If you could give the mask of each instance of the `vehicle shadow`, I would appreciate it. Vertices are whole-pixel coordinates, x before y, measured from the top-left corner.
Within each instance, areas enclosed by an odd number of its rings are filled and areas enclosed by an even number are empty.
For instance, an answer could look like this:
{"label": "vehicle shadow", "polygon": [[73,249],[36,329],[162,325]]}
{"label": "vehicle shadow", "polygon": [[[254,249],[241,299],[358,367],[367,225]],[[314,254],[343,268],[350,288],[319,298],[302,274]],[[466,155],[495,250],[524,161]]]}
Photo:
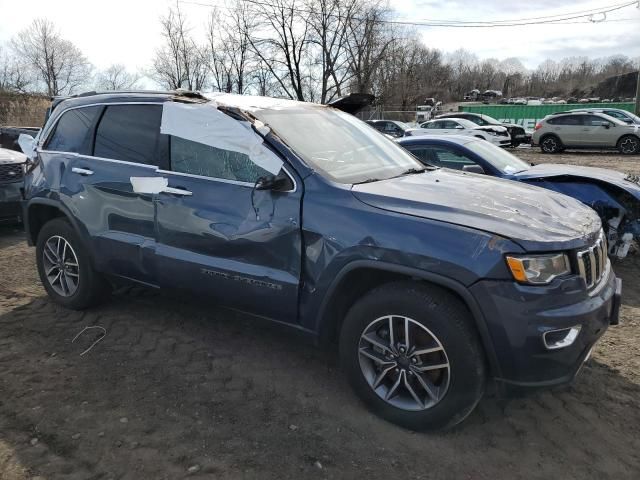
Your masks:
{"label": "vehicle shadow", "polygon": [[0,223],[0,248],[15,245],[25,241],[24,228],[22,224],[13,222],[9,223],[10,222]]}
{"label": "vehicle shadow", "polygon": [[[602,357],[588,362],[575,385],[508,400],[487,397],[464,423],[449,432],[417,435],[385,422],[369,413],[350,391],[340,373],[333,355],[249,317],[187,298],[173,298],[140,289],[125,290],[103,306],[87,312],[67,311],[41,296],[0,316],[0,428],[17,461],[31,473],[53,478],[176,478],[187,475],[222,478],[297,478],[330,476],[344,478],[388,478],[390,474],[413,478],[429,471],[432,478],[630,478],[640,467],[640,440],[636,432],[640,421],[640,386],[607,365]],[[107,332],[103,339],[101,330],[82,331],[87,326],[100,326]]]}

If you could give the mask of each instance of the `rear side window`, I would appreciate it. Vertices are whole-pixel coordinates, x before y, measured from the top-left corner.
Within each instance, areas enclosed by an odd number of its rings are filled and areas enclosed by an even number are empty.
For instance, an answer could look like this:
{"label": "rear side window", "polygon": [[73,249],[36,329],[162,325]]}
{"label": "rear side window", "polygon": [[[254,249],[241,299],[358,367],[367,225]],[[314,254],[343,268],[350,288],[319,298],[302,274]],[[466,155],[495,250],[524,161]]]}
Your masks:
{"label": "rear side window", "polygon": [[604,118],[598,116],[592,115],[588,115],[583,118],[583,124],[587,126],[595,126],[610,125],[612,122]]}
{"label": "rear side window", "polygon": [[549,119],[547,123],[554,125],[564,125],[571,126],[582,125],[582,116],[576,115],[567,115]]}
{"label": "rear side window", "polygon": [[91,129],[100,111],[101,107],[97,106],[92,106],[73,109],[63,113],[56,125],[53,133],[44,147],[46,150],[86,154],[90,154]]}
{"label": "rear side window", "polygon": [[170,136],[170,148],[171,170],[176,172],[192,174],[206,177],[250,183],[254,183],[261,177],[271,177],[271,174],[257,165],[246,155],[242,153],[221,149],[184,139],[179,137]]}
{"label": "rear side window", "polygon": [[131,162],[154,165],[158,163],[157,155],[162,109],[162,105],[118,105],[108,106],[100,121],[96,133],[94,152],[94,156]]}

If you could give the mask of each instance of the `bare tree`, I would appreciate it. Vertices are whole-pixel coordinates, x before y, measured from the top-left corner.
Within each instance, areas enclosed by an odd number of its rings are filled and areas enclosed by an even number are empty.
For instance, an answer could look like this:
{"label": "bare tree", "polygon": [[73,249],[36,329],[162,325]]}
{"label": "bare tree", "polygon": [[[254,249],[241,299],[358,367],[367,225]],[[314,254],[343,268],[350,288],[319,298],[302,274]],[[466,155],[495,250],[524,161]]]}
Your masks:
{"label": "bare tree", "polygon": [[12,91],[22,93],[26,93],[34,84],[34,79],[29,67],[25,62],[14,55],[9,54],[0,47],[0,91]]}
{"label": "bare tree", "polygon": [[179,9],[170,9],[167,16],[161,18],[162,32],[165,44],[156,53],[153,65],[153,75],[157,81],[170,89],[186,88],[193,91],[202,89],[206,84],[208,72],[205,49],[198,46],[191,36],[186,20]]}
{"label": "bare tree", "polygon": [[140,78],[140,75],[136,73],[131,73],[127,71],[125,66],[121,64],[115,64],[96,74],[96,87],[100,90],[118,90],[135,89]]}
{"label": "bare tree", "polygon": [[72,93],[81,86],[87,83],[91,75],[92,66],[77,47],[72,43],[62,38],[57,31],[53,23],[45,19],[36,19],[30,26],[18,34],[12,41],[13,50],[21,57],[34,69],[39,78],[45,85],[47,93],[52,96]]}
{"label": "bare tree", "polygon": [[307,0],[306,8],[309,12],[308,20],[310,28],[310,44],[316,47],[317,52],[312,52],[313,57],[317,56],[320,72],[320,103],[326,103],[337,96],[341,96],[343,87],[351,74],[348,68],[347,41],[352,22],[360,4],[360,0]]}
{"label": "bare tree", "polygon": [[309,29],[308,14],[300,1],[292,0],[273,0],[269,2],[250,2],[253,6],[256,16],[260,21],[260,28],[265,35],[258,36],[258,31],[248,37],[249,42],[253,51],[268,69],[279,84],[285,95],[292,99],[305,100],[305,58],[308,54],[309,38]]}
{"label": "bare tree", "polygon": [[249,4],[241,1],[236,3],[234,8],[230,9],[230,15],[223,19],[218,10],[214,8],[209,18],[207,26],[207,35],[209,55],[209,67],[213,76],[214,87],[219,91],[244,93],[251,78],[251,65],[255,62],[249,39],[249,35],[255,27],[255,21],[252,16],[252,12]]}
{"label": "bare tree", "polygon": [[352,74],[351,81],[352,91],[360,93],[371,93],[373,89],[374,79],[382,61],[386,56],[388,48],[397,40],[394,30],[382,21],[389,13],[388,9],[382,6],[377,2],[365,2],[360,4],[359,10],[350,20],[346,44],[348,63],[349,69]]}

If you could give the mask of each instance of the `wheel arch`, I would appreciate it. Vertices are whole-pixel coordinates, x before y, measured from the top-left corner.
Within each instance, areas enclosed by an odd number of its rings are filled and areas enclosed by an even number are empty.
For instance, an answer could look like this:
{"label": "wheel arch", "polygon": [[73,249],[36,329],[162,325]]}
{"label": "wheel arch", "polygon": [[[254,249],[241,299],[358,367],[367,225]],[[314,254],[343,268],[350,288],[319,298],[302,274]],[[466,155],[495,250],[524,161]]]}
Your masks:
{"label": "wheel arch", "polygon": [[[38,198],[29,201],[24,210],[24,225],[27,236],[27,242],[31,247],[36,244],[38,235],[42,227],[50,220],[56,218],[64,218],[78,234],[83,245],[89,253],[86,237],[86,229],[82,227],[64,204],[55,200],[44,198]],[[92,258],[92,255],[88,255]]]}
{"label": "wheel arch", "polygon": [[[500,377],[500,370],[494,347],[483,315],[475,299],[465,286],[454,279],[435,273],[400,265],[371,260],[356,260],[343,267],[336,276],[327,290],[322,302],[316,318],[316,329],[320,342],[326,345],[333,343],[337,340],[344,317],[351,305],[369,291],[378,286],[400,280],[409,280],[436,285],[447,290],[462,301],[469,311],[472,317],[481,341],[492,376]],[[345,285],[349,286],[347,294],[342,296],[340,292]]]}

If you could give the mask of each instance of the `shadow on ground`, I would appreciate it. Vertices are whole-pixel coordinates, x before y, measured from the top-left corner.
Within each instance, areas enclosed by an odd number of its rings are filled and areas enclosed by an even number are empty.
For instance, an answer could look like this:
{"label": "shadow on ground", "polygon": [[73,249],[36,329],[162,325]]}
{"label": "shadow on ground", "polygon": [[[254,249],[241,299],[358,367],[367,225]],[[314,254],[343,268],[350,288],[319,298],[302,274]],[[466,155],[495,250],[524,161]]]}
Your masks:
{"label": "shadow on ground", "polygon": [[[575,385],[507,401],[487,397],[464,424],[445,434],[416,434],[395,427],[370,415],[354,397],[340,375],[333,356],[298,339],[233,312],[134,290],[117,296],[102,307],[83,313],[64,310],[41,296],[0,316],[0,436],[12,452],[13,461],[29,474],[51,478],[221,478],[471,478],[475,479],[514,478],[636,478],[640,467],[640,387],[599,361],[589,361]],[[79,355],[98,337],[89,331],[72,344],[72,340],[87,324],[104,326],[108,334],[84,356]]]}

